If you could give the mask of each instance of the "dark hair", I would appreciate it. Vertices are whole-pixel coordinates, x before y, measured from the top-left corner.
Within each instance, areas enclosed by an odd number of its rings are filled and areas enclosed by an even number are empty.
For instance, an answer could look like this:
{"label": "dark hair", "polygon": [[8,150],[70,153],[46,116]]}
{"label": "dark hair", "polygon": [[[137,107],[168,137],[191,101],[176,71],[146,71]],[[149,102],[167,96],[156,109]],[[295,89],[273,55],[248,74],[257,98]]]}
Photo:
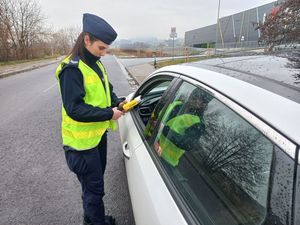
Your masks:
{"label": "dark hair", "polygon": [[94,37],[94,36],[87,32],[81,32],[76,41],[74,46],[71,51],[69,55],[70,55],[70,59],[73,59],[78,56],[81,60],[86,61],[85,57],[84,56],[84,47],[85,49],[84,39],[85,35],[88,35],[92,43],[98,40],[98,39]]}
{"label": "dark hair", "polygon": [[192,92],[191,91],[190,98],[199,99],[203,100],[201,101],[207,104],[213,99],[213,96],[210,94],[199,88],[195,88]]}

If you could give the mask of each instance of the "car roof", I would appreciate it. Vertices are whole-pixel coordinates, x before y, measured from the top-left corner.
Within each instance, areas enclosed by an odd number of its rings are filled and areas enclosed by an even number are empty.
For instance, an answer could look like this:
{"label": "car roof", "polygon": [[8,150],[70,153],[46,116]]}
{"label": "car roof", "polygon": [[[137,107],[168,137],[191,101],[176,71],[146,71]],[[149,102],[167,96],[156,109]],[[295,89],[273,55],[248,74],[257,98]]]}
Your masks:
{"label": "car roof", "polygon": [[244,107],[259,117],[295,143],[300,144],[300,104],[299,104],[281,96],[251,84],[220,73],[192,66],[176,65],[174,66],[166,66],[154,72],[153,75],[159,72],[172,72],[181,74],[199,81],[225,95]]}

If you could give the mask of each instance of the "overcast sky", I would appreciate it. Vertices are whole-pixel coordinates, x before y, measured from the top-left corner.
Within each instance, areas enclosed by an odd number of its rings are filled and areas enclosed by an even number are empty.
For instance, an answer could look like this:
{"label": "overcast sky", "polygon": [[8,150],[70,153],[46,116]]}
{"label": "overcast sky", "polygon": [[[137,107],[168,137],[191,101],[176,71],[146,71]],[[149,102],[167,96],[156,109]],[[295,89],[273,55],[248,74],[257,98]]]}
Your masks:
{"label": "overcast sky", "polygon": [[[155,37],[163,39],[168,39],[170,33],[171,27],[176,27],[178,37],[184,37],[185,31],[191,30],[216,23],[217,15],[218,0],[151,0],[147,1],[139,0],[83,0],[38,0],[42,8],[42,11],[46,18],[46,23],[56,29],[74,26],[82,26],[82,14],[87,12],[96,14],[109,22],[118,33],[118,39],[123,39],[141,37]],[[220,17],[229,15],[265,4],[272,2],[272,0],[252,0],[248,1],[242,0],[221,0]]]}

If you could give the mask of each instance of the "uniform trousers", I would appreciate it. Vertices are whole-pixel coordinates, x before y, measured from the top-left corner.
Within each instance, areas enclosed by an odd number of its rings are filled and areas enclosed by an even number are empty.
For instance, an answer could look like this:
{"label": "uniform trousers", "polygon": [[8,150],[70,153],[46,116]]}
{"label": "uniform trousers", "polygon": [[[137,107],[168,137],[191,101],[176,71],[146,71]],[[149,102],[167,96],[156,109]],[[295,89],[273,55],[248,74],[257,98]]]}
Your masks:
{"label": "uniform trousers", "polygon": [[89,150],[79,151],[69,150],[65,151],[66,160],[68,165],[69,169],[76,174],[82,188],[82,196],[84,215],[86,217],[91,221],[93,225],[105,225],[105,212],[103,200],[104,194],[104,174],[106,166],[107,150],[107,134],[105,133],[97,147]]}

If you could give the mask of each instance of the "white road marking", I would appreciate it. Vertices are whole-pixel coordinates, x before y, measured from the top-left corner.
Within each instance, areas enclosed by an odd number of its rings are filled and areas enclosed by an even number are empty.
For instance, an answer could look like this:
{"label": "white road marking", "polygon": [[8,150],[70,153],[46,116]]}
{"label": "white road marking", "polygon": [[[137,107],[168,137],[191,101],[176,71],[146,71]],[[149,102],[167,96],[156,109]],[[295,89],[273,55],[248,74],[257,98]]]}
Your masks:
{"label": "white road marking", "polygon": [[126,76],[127,79],[131,79],[131,78],[128,73],[126,69],[125,68],[125,67],[118,59],[114,54],[113,56],[114,58],[120,67],[120,68],[125,76]]}
{"label": "white road marking", "polygon": [[57,85],[57,83],[55,83],[48,88],[43,91],[44,93],[48,91]]}

